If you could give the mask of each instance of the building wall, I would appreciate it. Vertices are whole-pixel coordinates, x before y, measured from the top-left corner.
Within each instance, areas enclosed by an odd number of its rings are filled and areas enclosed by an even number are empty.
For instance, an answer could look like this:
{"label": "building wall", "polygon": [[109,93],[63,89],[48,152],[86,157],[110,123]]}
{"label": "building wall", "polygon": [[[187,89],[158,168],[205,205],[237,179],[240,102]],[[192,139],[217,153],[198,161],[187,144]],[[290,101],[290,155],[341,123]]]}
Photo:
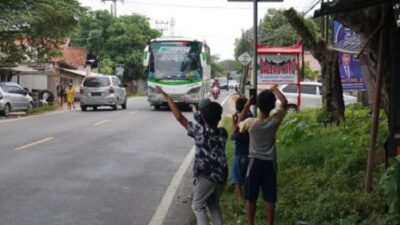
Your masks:
{"label": "building wall", "polygon": [[48,82],[47,79],[48,79],[46,74],[36,74],[32,75],[26,74],[20,74],[22,75],[17,75],[12,77],[12,82],[18,83],[20,85],[24,88],[28,88],[30,92],[33,89],[41,90],[48,89],[48,85],[47,87]]}
{"label": "building wall", "polygon": [[305,62],[309,62],[310,64],[311,69],[315,71],[321,72],[321,67],[319,63],[312,55],[309,51],[306,51],[304,54],[304,56]]}

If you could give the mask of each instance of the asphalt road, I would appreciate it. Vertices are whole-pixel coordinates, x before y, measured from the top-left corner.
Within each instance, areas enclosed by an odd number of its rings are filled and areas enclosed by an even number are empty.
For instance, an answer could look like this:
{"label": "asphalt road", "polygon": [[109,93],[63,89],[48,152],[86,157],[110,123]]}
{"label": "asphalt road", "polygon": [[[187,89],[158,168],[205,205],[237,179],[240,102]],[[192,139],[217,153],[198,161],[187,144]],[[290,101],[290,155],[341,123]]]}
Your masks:
{"label": "asphalt road", "polygon": [[[155,111],[148,104],[145,98],[129,99],[128,109],[115,111],[106,108],[95,111],[82,112],[78,110],[15,120],[0,120],[0,225],[147,225],[158,206],[172,178],[193,145],[193,141],[187,136],[185,130],[176,122],[169,110]],[[192,118],[191,112],[185,112],[187,118]],[[219,98],[222,100],[226,92]]]}

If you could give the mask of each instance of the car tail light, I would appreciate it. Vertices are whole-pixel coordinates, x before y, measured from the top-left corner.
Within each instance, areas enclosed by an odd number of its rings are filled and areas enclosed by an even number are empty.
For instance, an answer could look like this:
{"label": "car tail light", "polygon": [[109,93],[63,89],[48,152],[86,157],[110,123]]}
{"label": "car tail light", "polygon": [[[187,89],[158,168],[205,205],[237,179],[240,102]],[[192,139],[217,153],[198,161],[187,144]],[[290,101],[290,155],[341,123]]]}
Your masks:
{"label": "car tail light", "polygon": [[115,92],[114,88],[110,87],[109,92],[110,94],[115,93]]}

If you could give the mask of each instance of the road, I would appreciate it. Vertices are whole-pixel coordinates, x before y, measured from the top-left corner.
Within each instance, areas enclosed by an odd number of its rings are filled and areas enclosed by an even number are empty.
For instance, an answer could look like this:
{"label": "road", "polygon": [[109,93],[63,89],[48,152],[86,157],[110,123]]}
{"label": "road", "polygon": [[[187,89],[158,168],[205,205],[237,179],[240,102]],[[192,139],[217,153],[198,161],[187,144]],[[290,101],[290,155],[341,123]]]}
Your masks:
{"label": "road", "polygon": [[[128,110],[112,111],[108,109],[87,112],[75,111],[44,115],[16,120],[0,120],[0,225],[70,225],[147,225],[155,212],[172,178],[194,144],[168,110],[154,111],[148,104],[145,98],[129,99]],[[185,112],[187,118],[192,118],[191,112]]]}

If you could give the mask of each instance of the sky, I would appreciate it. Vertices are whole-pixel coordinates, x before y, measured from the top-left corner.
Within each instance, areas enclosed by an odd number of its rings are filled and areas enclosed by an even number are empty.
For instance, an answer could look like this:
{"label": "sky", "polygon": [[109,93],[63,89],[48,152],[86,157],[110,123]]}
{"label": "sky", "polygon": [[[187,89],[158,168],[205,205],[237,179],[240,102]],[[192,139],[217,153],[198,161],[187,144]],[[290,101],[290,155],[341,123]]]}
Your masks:
{"label": "sky", "polygon": [[[117,15],[128,15],[135,13],[143,15],[149,18],[151,27],[158,29],[165,29],[163,34],[169,36],[173,31],[173,35],[196,38],[202,40],[206,40],[211,50],[211,55],[218,55],[220,60],[230,59],[234,59],[234,47],[235,39],[241,38],[242,30],[247,30],[253,26],[253,2],[228,2],[228,0],[129,0],[118,0],[117,5]],[[263,2],[258,2],[258,18],[261,20],[269,8],[279,8],[286,9],[292,7],[301,12],[309,9],[317,0],[284,0],[284,2],[277,3]],[[112,2],[110,1],[104,3],[100,0],[79,0],[83,6],[89,7],[93,10],[98,10],[103,9],[110,10]],[[175,24],[172,30],[171,23],[172,20]]]}

